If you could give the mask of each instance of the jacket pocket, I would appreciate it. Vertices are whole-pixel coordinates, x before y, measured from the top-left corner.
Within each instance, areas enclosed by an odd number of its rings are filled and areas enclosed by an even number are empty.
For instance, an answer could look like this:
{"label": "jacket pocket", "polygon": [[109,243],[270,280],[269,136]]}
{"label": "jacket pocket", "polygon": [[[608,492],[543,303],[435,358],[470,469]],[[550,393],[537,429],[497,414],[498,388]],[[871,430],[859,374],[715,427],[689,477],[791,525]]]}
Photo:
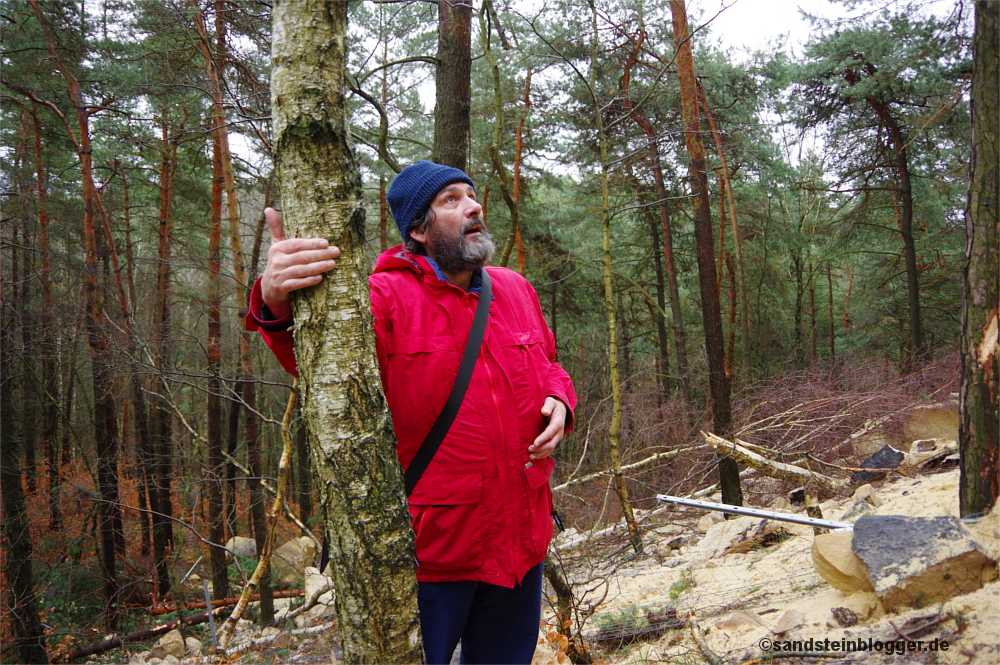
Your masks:
{"label": "jacket pocket", "polygon": [[548,483],[555,463],[551,458],[547,457],[542,459],[533,461],[531,465],[524,470],[527,489],[528,504],[531,510],[531,523],[530,527],[532,551],[537,556],[544,556],[553,535],[552,493]]}
{"label": "jacket pocket", "polygon": [[540,330],[523,331],[511,331],[498,334],[497,339],[503,351],[504,360],[508,369],[508,379],[522,414],[532,416],[540,408],[544,399],[545,381],[548,372],[543,335]]}
{"label": "jacket pocket", "polygon": [[416,555],[420,569],[439,572],[473,570],[481,567],[485,556],[483,514],[483,482],[481,473],[463,473],[459,474],[424,474],[409,499],[410,510],[416,541]]}

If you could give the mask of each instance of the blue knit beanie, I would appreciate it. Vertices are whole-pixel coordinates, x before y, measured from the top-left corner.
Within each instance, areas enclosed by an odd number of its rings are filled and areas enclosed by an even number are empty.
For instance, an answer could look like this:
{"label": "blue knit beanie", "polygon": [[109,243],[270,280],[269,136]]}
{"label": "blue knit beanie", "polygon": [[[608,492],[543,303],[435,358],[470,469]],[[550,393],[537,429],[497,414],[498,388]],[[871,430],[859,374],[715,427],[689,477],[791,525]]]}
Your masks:
{"label": "blue knit beanie", "polygon": [[402,238],[405,242],[410,224],[424,214],[439,191],[447,185],[458,182],[464,182],[474,187],[474,183],[468,175],[459,169],[434,163],[426,160],[421,160],[401,170],[392,182],[387,193],[387,200]]}

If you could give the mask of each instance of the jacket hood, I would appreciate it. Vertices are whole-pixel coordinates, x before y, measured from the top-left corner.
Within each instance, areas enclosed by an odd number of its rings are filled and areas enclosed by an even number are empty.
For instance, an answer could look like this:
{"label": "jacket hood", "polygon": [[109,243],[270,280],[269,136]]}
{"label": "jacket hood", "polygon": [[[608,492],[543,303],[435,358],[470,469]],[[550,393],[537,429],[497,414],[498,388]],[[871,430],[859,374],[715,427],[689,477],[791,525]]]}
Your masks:
{"label": "jacket hood", "polygon": [[401,244],[380,253],[373,273],[377,273],[394,270],[409,269],[420,275],[437,275],[425,256],[408,253]]}

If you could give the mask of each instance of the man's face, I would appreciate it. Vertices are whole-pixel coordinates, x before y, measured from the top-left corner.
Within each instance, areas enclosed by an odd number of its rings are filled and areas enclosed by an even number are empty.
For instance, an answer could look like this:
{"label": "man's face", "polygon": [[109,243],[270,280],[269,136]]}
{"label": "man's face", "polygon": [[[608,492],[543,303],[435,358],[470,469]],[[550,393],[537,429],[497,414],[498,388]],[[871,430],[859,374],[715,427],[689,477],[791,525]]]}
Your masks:
{"label": "man's face", "polygon": [[495,247],[481,216],[482,206],[476,201],[474,189],[466,183],[453,183],[440,190],[431,203],[432,219],[423,232],[410,232],[411,237],[422,243],[428,255],[434,259],[445,273],[463,272],[483,267],[492,257]]}

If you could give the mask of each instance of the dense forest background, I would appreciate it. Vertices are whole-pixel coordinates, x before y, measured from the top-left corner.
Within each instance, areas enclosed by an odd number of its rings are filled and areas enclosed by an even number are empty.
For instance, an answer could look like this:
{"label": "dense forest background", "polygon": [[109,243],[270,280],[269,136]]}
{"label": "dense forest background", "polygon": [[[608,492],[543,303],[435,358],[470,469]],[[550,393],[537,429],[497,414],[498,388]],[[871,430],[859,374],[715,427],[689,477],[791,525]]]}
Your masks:
{"label": "dense forest background", "polygon": [[[625,473],[629,506],[651,509],[656,493],[684,493],[716,483],[718,461],[697,432],[712,420],[709,354],[718,351],[733,396],[729,434],[775,451],[825,453],[874,418],[914,401],[940,399],[957,390],[970,132],[972,3],[961,1],[867,3],[845,0],[843,21],[814,19],[801,58],[778,49],[750,54],[721,50],[710,20],[719,6],[691,0],[689,39],[678,40],[668,0],[485,0],[472,7],[469,142],[462,154],[501,250],[493,262],[522,272],[534,285],[580,397],[573,435],[560,444],[555,484],[607,469],[615,456],[626,465],[656,458]],[[2,194],[3,468],[23,485],[30,541],[18,560],[29,564],[48,649],[88,640],[92,630],[124,630],[142,623],[126,607],[163,599],[198,559],[217,599],[231,595],[244,572],[225,562],[209,568],[214,543],[262,533],[264,502],[276,472],[290,379],[258,339],[241,329],[248,290],[267,258],[263,206],[278,205],[272,167],[269,80],[270,5],[262,0],[2,0],[1,176]],[[367,198],[370,258],[399,243],[383,195],[397,168],[432,154],[450,134],[423,100],[442,81],[436,2],[352,2],[350,19],[352,133]],[[556,498],[568,524],[582,529],[622,518],[605,480],[574,485]],[[719,343],[707,345],[696,229],[708,211],[715,293],[722,326]],[[305,433],[297,424],[291,509],[306,529],[317,529]],[[689,170],[691,133],[701,139],[708,172],[705,209],[699,214]],[[695,86],[682,92],[680,51],[691,49]],[[744,485],[744,498],[756,504],[774,487]],[[303,530],[287,520],[284,539]]]}

